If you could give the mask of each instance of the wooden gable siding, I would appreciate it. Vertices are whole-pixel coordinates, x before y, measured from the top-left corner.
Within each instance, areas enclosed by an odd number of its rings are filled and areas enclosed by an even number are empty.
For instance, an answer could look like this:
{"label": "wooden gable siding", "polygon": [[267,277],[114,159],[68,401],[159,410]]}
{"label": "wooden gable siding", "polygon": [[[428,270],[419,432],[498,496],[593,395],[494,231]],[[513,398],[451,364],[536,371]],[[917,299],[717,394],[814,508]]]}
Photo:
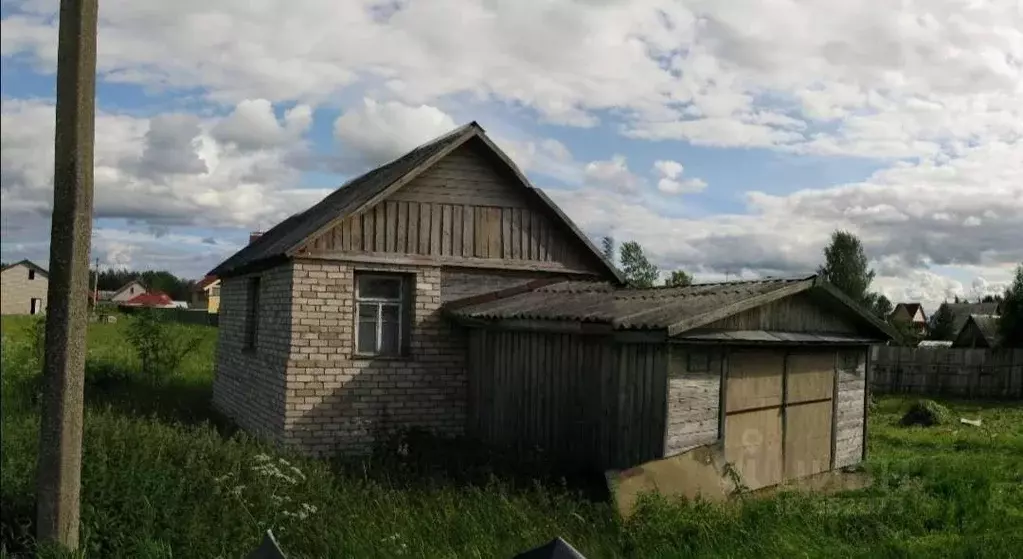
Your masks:
{"label": "wooden gable siding", "polygon": [[579,240],[565,227],[555,221],[547,209],[529,199],[528,194],[510,173],[504,175],[472,145],[466,145],[453,152],[387,199],[359,215],[350,217],[311,241],[305,248],[306,253],[391,253],[432,257],[497,259],[556,264],[565,268],[591,270],[599,275],[603,271]]}
{"label": "wooden gable siding", "polygon": [[801,293],[727,317],[700,328],[728,330],[761,330],[791,332],[832,333],[852,334],[858,332],[856,325],[817,302],[809,294]]}

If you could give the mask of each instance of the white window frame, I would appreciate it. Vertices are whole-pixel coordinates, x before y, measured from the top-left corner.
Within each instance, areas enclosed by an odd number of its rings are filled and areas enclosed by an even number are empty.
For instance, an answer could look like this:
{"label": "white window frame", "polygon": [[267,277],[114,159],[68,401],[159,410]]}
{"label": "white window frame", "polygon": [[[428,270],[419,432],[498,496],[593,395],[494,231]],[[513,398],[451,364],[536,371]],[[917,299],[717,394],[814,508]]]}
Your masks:
{"label": "white window frame", "polygon": [[[405,342],[406,330],[406,324],[410,322],[408,313],[410,313],[407,284],[410,280],[407,276],[400,274],[377,273],[369,272],[356,272],[354,276],[355,283],[354,330],[354,352],[356,356],[365,357],[401,357],[406,355],[407,350]],[[398,331],[397,348],[395,352],[381,352],[383,329],[382,311],[385,306],[398,306]],[[375,306],[376,310],[375,322],[376,328],[375,352],[364,351],[359,347],[360,335],[361,309],[362,305],[370,305]],[[362,297],[361,292],[361,281],[374,279],[392,281],[398,281],[398,298],[376,297]]]}

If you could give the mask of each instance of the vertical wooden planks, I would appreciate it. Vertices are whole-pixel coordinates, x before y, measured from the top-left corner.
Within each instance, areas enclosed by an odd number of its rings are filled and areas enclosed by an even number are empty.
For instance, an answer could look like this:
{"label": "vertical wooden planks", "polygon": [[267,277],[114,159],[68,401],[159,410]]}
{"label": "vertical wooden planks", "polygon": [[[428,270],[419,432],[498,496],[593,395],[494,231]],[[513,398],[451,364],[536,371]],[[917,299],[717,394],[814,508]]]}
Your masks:
{"label": "vertical wooden planks", "polygon": [[451,254],[454,256],[463,256],[463,234],[464,230],[463,217],[463,206],[455,204],[452,208],[452,224],[451,231],[452,241]]}
{"label": "vertical wooden planks", "polygon": [[462,242],[463,244],[462,257],[470,257],[474,256],[474,243],[475,239],[474,226],[475,222],[474,209],[472,206],[463,206],[463,220],[462,225],[463,229]]}
{"label": "vertical wooden planks", "polygon": [[511,229],[513,208],[497,208],[500,213],[501,225],[501,243],[500,258],[507,259],[511,258],[512,252],[511,244],[512,234]]}
{"label": "vertical wooden planks", "polygon": [[521,230],[522,208],[512,208],[511,225],[511,241],[510,239],[511,251],[510,258],[515,259],[521,259],[521,248],[522,232]]}
{"label": "vertical wooden planks", "polygon": [[374,225],[375,232],[374,237],[373,250],[377,252],[386,252],[386,239],[387,235],[386,226],[386,203],[379,203],[372,211],[374,214]]}
{"label": "vertical wooden planks", "polygon": [[352,251],[364,251],[362,215],[356,215],[349,218],[352,224]]}
{"label": "vertical wooden planks", "polygon": [[452,231],[453,227],[452,218],[452,206],[445,204],[442,205],[441,236],[440,243],[441,245],[440,254],[446,256],[452,256]]}
{"label": "vertical wooden planks", "polygon": [[408,252],[408,224],[409,202],[402,201],[398,203],[396,222],[396,231],[395,252],[404,253]]}
{"label": "vertical wooden planks", "polygon": [[429,255],[441,255],[442,222],[443,218],[442,209],[442,205],[438,204],[430,204],[431,222],[431,228],[429,250]]}
{"label": "vertical wooden planks", "polygon": [[486,208],[486,223],[487,221],[486,234],[488,247],[487,251],[490,258],[501,258],[501,208],[493,207]]}
{"label": "vertical wooden planks", "polygon": [[353,250],[352,245],[352,218],[350,217],[343,220],[339,227],[343,230],[342,239],[341,250],[345,251],[349,251]]}
{"label": "vertical wooden planks", "polygon": [[420,208],[421,204],[417,202],[409,202],[407,233],[408,240],[407,245],[407,252],[411,254],[417,253],[419,249],[419,232],[420,228],[419,224],[420,212]]}
{"label": "vertical wooden planks", "polygon": [[431,204],[427,203],[420,203],[419,222],[419,244],[417,253],[423,255],[430,254],[431,212]]}
{"label": "vertical wooden planks", "polygon": [[474,207],[474,228],[475,234],[473,255],[476,257],[489,257],[489,244],[486,236],[487,232],[486,219],[488,213],[486,208]]}

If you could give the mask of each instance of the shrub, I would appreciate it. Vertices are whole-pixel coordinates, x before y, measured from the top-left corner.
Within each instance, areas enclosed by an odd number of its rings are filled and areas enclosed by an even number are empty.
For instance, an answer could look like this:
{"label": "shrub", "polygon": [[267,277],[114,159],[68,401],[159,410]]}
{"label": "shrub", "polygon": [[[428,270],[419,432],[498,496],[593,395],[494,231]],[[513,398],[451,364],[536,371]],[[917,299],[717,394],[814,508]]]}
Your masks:
{"label": "shrub", "polygon": [[915,402],[911,406],[901,419],[900,424],[904,426],[920,425],[921,426],[933,426],[947,424],[953,420],[952,414],[949,409],[932,400],[923,399]]}
{"label": "shrub", "polygon": [[159,383],[176,373],[184,357],[198,346],[202,340],[200,336],[189,333],[184,329],[168,323],[162,315],[147,309],[135,314],[125,335],[134,349],[140,362],[142,374],[151,381]]}

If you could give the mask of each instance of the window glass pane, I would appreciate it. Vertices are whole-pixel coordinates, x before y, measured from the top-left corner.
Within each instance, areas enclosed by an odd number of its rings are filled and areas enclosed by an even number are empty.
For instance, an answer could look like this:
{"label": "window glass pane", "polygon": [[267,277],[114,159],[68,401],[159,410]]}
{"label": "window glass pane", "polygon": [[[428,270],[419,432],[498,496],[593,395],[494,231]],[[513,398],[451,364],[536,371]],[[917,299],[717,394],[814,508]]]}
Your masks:
{"label": "window glass pane", "polygon": [[401,295],[401,287],[402,282],[400,278],[393,278],[373,276],[365,276],[359,278],[359,298],[392,299],[400,299]]}
{"label": "window glass pane", "polygon": [[400,314],[399,315],[400,307],[397,305],[391,304],[382,305],[382,320],[387,321],[394,322],[398,322]]}
{"label": "window glass pane", "polygon": [[376,321],[377,317],[377,312],[378,306],[375,304],[359,304],[359,320],[361,321],[365,320]]}
{"label": "window glass pane", "polygon": [[397,355],[400,350],[400,340],[399,323],[396,321],[388,321],[384,320],[381,325],[381,341],[380,354]]}
{"label": "window glass pane", "polygon": [[360,321],[357,328],[357,352],[364,354],[373,354],[377,352],[376,343],[376,321]]}

